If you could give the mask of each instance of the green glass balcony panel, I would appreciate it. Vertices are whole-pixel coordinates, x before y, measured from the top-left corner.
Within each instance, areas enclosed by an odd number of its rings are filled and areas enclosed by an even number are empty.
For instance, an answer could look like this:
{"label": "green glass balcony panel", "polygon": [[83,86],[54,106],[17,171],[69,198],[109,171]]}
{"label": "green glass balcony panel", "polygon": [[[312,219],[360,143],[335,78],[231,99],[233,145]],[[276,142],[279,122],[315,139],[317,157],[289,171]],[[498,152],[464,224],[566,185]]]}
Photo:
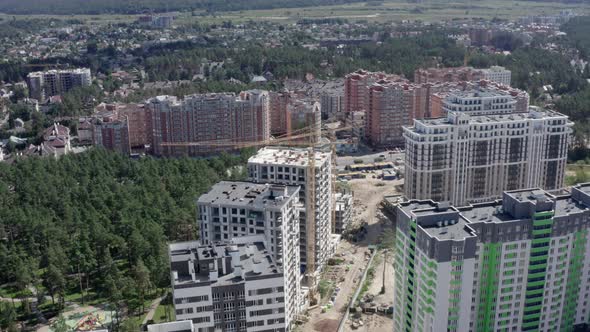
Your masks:
{"label": "green glass balcony panel", "polygon": [[525,294],[526,296],[533,295],[543,294],[544,290],[543,288],[540,289],[528,291],[527,290]]}
{"label": "green glass balcony panel", "polygon": [[533,236],[541,235],[550,234],[552,230],[553,229],[549,228],[547,229],[533,230],[532,232]]}
{"label": "green glass balcony panel", "polygon": [[552,216],[554,215],[554,211],[544,211],[542,212],[538,212],[533,215],[536,218],[541,217]]}
{"label": "green glass balcony panel", "polygon": [[548,225],[553,224],[553,219],[545,219],[541,220],[534,220],[533,223],[534,226],[544,226]]}

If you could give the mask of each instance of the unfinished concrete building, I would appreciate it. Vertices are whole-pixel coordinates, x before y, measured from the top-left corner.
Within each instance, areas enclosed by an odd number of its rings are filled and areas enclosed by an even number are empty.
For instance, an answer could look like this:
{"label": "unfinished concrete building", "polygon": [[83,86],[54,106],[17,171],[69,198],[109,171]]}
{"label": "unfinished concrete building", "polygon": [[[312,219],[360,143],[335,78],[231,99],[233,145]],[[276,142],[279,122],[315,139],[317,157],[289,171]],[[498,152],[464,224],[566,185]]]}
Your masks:
{"label": "unfinished concrete building", "polygon": [[[300,250],[302,270],[307,274],[312,273],[316,274],[321,271],[332,253],[334,246],[331,227],[332,199],[332,186],[331,153],[315,151],[313,160],[315,179],[310,178],[310,150],[301,148],[287,148],[265,147],[248,160],[248,175],[249,181],[260,183],[269,183],[300,186],[299,198],[304,207],[300,212]],[[310,264],[314,266],[315,271],[308,271],[307,268]],[[309,193],[313,191],[313,197]]]}
{"label": "unfinished concrete building", "polygon": [[210,244],[248,236],[259,235],[263,236],[266,243],[265,247],[272,253],[277,264],[283,268],[292,280],[286,280],[291,286],[299,288],[300,282],[300,256],[299,247],[300,239],[299,214],[302,208],[299,199],[299,186],[272,185],[243,182],[222,181],[214,185],[210,191],[200,196],[197,203],[197,219],[203,244]]}

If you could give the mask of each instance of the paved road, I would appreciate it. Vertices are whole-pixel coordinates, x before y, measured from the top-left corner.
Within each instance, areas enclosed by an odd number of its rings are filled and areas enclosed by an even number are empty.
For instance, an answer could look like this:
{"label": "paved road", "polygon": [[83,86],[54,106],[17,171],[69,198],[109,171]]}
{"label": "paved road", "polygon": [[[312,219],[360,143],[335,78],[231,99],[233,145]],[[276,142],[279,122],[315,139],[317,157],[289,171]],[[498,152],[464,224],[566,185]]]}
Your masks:
{"label": "paved road", "polygon": [[400,152],[396,152],[390,151],[392,152],[383,151],[385,152],[372,153],[364,155],[344,156],[338,156],[336,159],[336,164],[338,169],[344,169],[346,166],[353,165],[355,160],[363,160],[363,163],[373,163],[376,158],[383,158],[387,161],[395,162],[397,158],[404,159],[404,153]]}
{"label": "paved road", "polygon": [[162,296],[153,300],[150,306],[150,309],[143,321],[142,324],[142,325],[146,324],[149,320],[152,320],[155,314],[155,312],[160,303],[165,297],[166,296]]}
{"label": "paved road", "polygon": [[[21,299],[19,298],[8,298],[0,297],[0,302],[21,302]],[[33,298],[30,298],[30,300],[33,300]]]}
{"label": "paved road", "polygon": [[[39,309],[38,310],[37,301],[38,301],[36,297],[18,298],[8,298],[0,297],[0,302],[10,302],[19,303],[26,299],[30,304],[31,311],[36,315],[39,324],[47,324],[47,320],[43,315]],[[29,287],[31,291],[36,295],[36,291],[33,287]],[[50,299],[50,297],[46,296],[46,300]]]}

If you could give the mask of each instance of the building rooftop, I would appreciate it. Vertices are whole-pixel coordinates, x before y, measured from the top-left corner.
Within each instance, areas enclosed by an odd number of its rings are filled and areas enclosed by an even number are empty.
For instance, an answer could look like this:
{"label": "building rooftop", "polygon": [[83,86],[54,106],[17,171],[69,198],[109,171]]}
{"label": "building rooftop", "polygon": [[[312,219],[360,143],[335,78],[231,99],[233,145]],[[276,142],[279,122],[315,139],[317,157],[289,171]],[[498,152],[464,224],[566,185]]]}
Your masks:
{"label": "building rooftop", "polygon": [[[266,275],[281,275],[282,271],[273,260],[272,255],[265,247],[264,238],[260,236],[253,236],[235,239],[230,242],[202,245],[197,241],[171,244],[169,248],[174,278],[173,285],[178,285],[207,282],[217,285],[240,283],[250,278],[254,278]],[[177,268],[187,263],[190,268]]]}
{"label": "building rooftop", "polygon": [[590,209],[588,206],[570,197],[558,197],[555,201],[555,216],[560,216],[577,213]]}
{"label": "building rooftop", "polygon": [[440,240],[462,240],[466,238],[475,236],[475,231],[468,226],[469,223],[463,218],[460,217],[456,219],[451,219],[447,221],[441,221],[436,224],[425,224],[421,223],[419,225],[427,234]]}
{"label": "building rooftop", "polygon": [[[147,330],[149,332],[165,332],[188,331],[193,331],[193,324],[191,320],[186,320],[182,321],[177,321],[148,325]],[[107,331],[109,330],[104,330]]]}
{"label": "building rooftop", "polygon": [[[514,222],[520,220],[526,220],[531,218],[530,211],[535,211],[526,209],[515,210],[512,204],[507,205],[501,200],[455,208],[431,201],[419,201],[413,200],[399,204],[399,208],[407,215],[417,219],[419,227],[432,236],[442,240],[449,239],[460,239],[466,236],[471,236],[474,232],[468,225],[479,223],[497,223]],[[512,200],[519,204],[526,204],[541,205],[541,212],[547,206],[551,207],[556,217],[574,214],[589,210],[590,206],[583,201],[590,202],[590,184],[586,184],[575,187],[585,196],[576,198],[571,195],[565,195],[555,196],[545,191],[538,189],[530,189],[513,191],[504,193],[505,200]]]}
{"label": "building rooftop", "polygon": [[288,203],[288,199],[299,192],[299,187],[292,186],[261,184],[246,182],[241,182],[221,181],[213,186],[209,192],[200,196],[198,200],[198,204],[208,204],[253,207],[261,208],[271,206],[279,208]]}
{"label": "building rooftop", "polygon": [[[458,210],[453,207],[448,206],[448,204],[438,203],[429,200],[427,201],[410,201],[402,203],[398,206],[409,216],[413,216],[418,221],[418,227],[424,230],[429,236],[434,237],[440,240],[461,240],[466,238],[475,236],[474,231],[468,226],[469,222],[459,214]],[[435,216],[435,218],[430,217]]]}
{"label": "building rooftop", "polygon": [[[557,112],[548,110],[542,110],[536,107],[530,107],[529,112],[525,113],[498,114],[492,115],[469,115],[469,122],[473,124],[482,123],[480,124],[491,123],[512,122],[533,119],[563,118],[568,116]],[[425,126],[436,126],[453,125],[452,120],[448,118],[420,119],[413,120],[418,124]],[[407,129],[416,132],[415,127],[404,127]]]}
{"label": "building rooftop", "polygon": [[[298,166],[308,166],[309,150],[302,148],[267,147],[264,148],[259,150],[257,154],[248,160],[248,164],[264,164],[275,165]],[[315,153],[316,167],[317,167],[330,160],[330,153],[317,151]]]}
{"label": "building rooftop", "polygon": [[[411,215],[414,211],[419,210],[432,209],[436,207],[436,203],[430,200],[426,201],[422,201],[410,200],[412,201],[402,202],[404,203],[399,205],[399,206],[406,215]],[[395,204],[400,203],[401,203],[401,200],[399,200],[396,195],[393,199]]]}
{"label": "building rooftop", "polygon": [[512,101],[512,96],[508,92],[500,90],[495,90],[483,88],[479,88],[479,89],[460,91],[455,90],[450,93],[447,100],[451,101],[455,98],[483,98],[504,97],[509,97]]}
{"label": "building rooftop", "polygon": [[243,101],[254,100],[260,95],[264,95],[268,92],[264,90],[253,89],[244,91],[243,91],[238,94],[231,92],[210,93],[194,94],[186,95],[182,98],[177,98],[176,96],[166,95],[162,95],[158,96],[148,99],[147,103],[169,103],[174,105],[178,105],[184,103],[189,103],[195,101],[213,101],[222,100]]}
{"label": "building rooftop", "polygon": [[578,184],[573,187],[574,188],[580,191],[589,195],[590,195],[590,183],[580,183],[582,184]]}
{"label": "building rooftop", "polygon": [[90,69],[88,68],[76,68],[74,69],[53,69],[45,71],[42,71],[32,72],[27,75],[31,77],[49,74],[76,73],[77,74],[83,74],[90,73]]}
{"label": "building rooftop", "polygon": [[462,217],[466,219],[470,223],[477,223],[481,222],[490,223],[500,223],[512,221],[516,219],[503,211],[501,201],[496,201],[491,203],[479,204],[472,206],[463,207],[459,209]]}
{"label": "building rooftop", "polygon": [[497,72],[511,72],[504,67],[500,66],[491,66],[491,67],[487,69],[483,69],[484,71]]}
{"label": "building rooftop", "polygon": [[549,201],[554,199],[554,197],[543,190],[537,189],[525,189],[521,190],[506,192],[505,195],[513,198],[519,202],[530,202],[534,204],[538,202],[544,202]]}

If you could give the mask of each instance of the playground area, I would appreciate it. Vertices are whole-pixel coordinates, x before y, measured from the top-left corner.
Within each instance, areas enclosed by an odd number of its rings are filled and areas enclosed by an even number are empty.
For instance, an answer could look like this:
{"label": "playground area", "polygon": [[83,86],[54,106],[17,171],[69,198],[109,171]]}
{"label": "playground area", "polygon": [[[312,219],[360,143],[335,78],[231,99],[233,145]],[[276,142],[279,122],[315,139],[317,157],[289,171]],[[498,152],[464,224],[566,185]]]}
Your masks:
{"label": "playground area", "polygon": [[[64,316],[66,320],[66,325],[73,331],[90,331],[106,327],[112,320],[111,312],[103,310],[103,309],[91,306],[86,306],[82,307],[78,307],[64,313]],[[52,327],[45,331],[53,332]]]}

